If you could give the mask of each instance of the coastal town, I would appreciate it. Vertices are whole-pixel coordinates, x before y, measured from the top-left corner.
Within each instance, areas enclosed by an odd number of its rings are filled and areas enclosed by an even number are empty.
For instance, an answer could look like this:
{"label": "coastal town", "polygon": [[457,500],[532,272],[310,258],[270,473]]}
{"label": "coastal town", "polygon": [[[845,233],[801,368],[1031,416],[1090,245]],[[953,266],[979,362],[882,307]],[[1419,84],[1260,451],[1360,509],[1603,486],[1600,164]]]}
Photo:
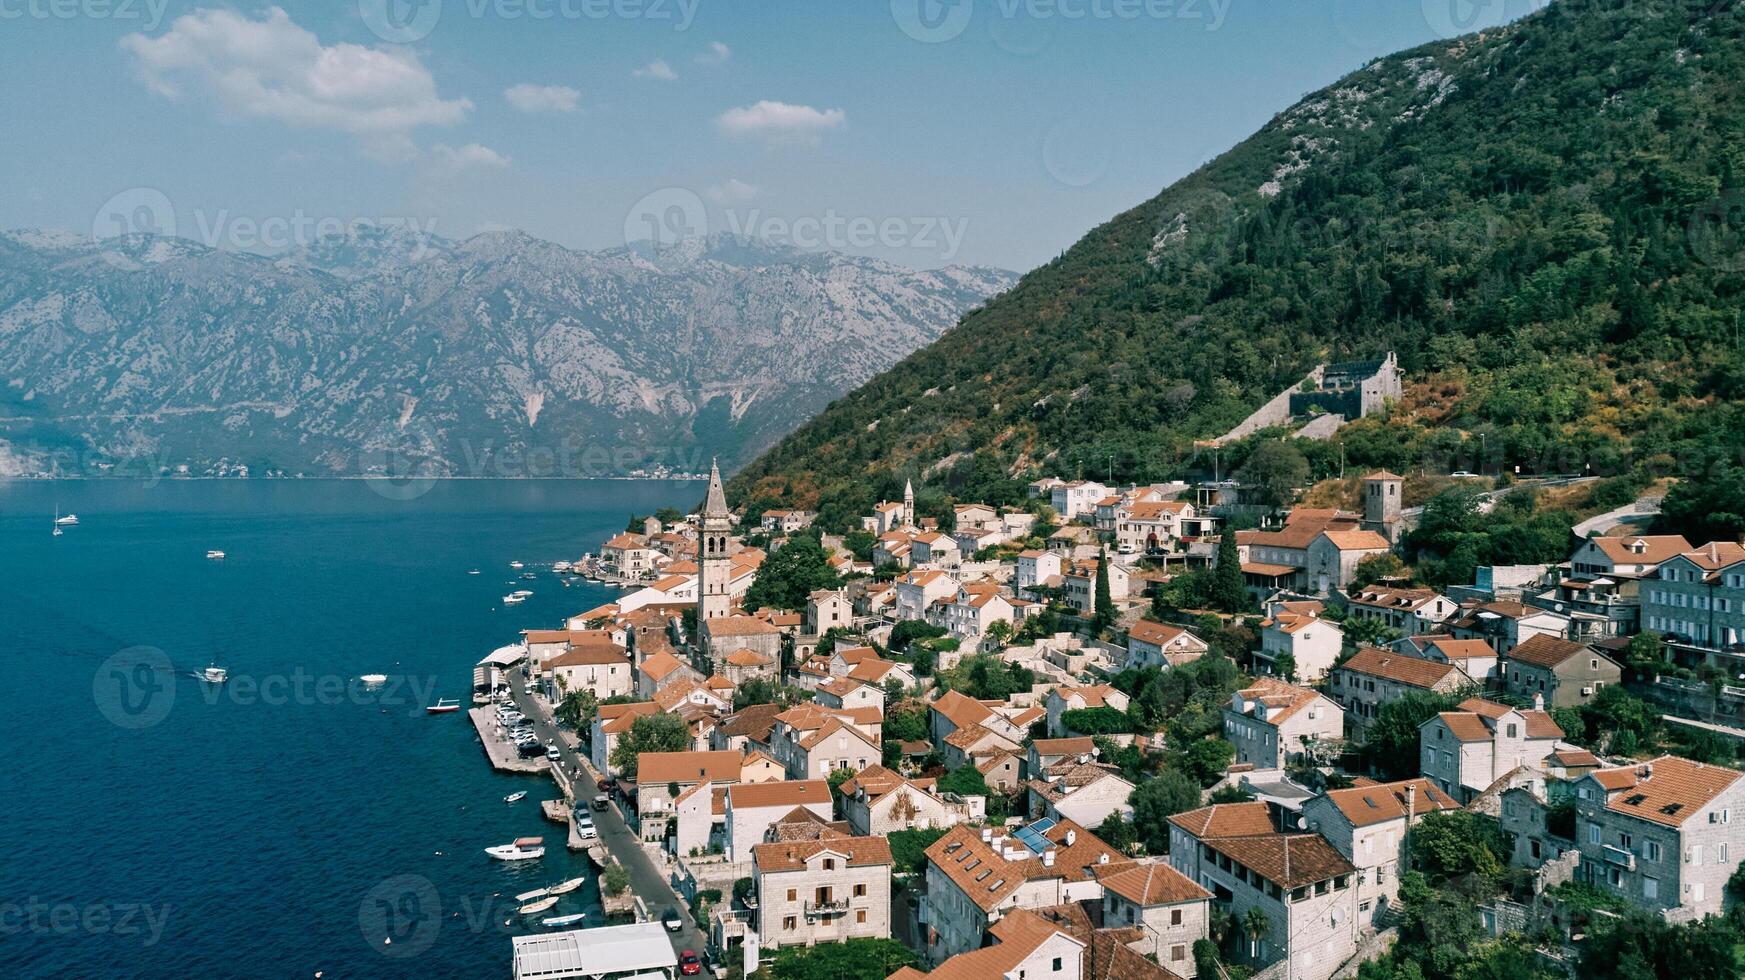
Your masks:
{"label": "coastal town", "polygon": [[[1279,486],[1249,470],[1230,477],[1144,486],[1039,477],[1005,507],[905,490],[842,527],[825,527],[811,510],[731,508],[717,470],[696,513],[639,516],[573,570],[621,588],[618,599],[522,634],[476,667],[473,716],[498,768],[552,770],[566,796],[554,817],[599,866],[609,920],[513,938],[516,977],[842,976],[842,963],[895,980],[998,977],[1265,978],[1379,977],[1395,944],[1457,956],[1465,944],[1499,943],[1548,977],[1571,970],[1601,920],[1628,918],[1661,929],[1698,928],[1745,893],[1745,774],[1734,768],[1745,727],[1745,551],[1740,542],[1641,531],[1664,487],[1568,527],[1564,562],[1476,567],[1467,582],[1428,587],[1412,569],[1425,537],[1458,506],[1477,527],[1534,494],[1600,499],[1601,480],[1367,472],[1320,486]],[[524,752],[502,741],[506,714],[532,718]]]}

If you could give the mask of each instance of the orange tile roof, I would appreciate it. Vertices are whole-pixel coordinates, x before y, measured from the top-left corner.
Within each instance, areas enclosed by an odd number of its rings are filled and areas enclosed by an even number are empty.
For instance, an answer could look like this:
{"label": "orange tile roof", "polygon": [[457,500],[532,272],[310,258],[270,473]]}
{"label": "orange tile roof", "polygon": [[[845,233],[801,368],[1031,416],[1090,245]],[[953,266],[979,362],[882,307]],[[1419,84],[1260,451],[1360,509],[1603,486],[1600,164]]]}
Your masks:
{"label": "orange tile roof", "polygon": [[753,616],[741,615],[728,615],[704,620],[703,628],[711,636],[750,636],[775,635],[780,631],[769,622]]}
{"label": "orange tile roof", "polygon": [[1544,634],[1535,634],[1513,648],[1506,657],[1509,661],[1522,663],[1551,670],[1586,649],[1582,644]]}
{"label": "orange tile roof", "polygon": [[1073,756],[1090,754],[1096,749],[1092,737],[1081,737],[1050,739],[1037,739],[1032,741],[1032,746],[1039,757],[1056,755]]}
{"label": "orange tile roof", "polygon": [[1183,627],[1160,623],[1149,619],[1142,619],[1129,630],[1129,638],[1159,646],[1166,646],[1177,639],[1186,636],[1188,645],[1204,647],[1206,644]]}
{"label": "orange tile roof", "polygon": [[[1023,852],[1015,861],[1006,859],[997,844],[1007,843],[997,834],[993,843],[981,841],[979,829],[959,823],[926,850],[928,860],[981,909],[991,912],[1029,880],[1063,879],[1069,882],[1089,881],[1098,870],[1126,860],[1116,851],[1071,820],[1063,819],[1044,835],[1056,845],[1054,866],[1047,866],[1041,857],[1014,840],[1008,841]],[[1063,844],[1069,834],[1075,839],[1072,845]]]}
{"label": "orange tile roof", "polygon": [[1637,778],[1632,786],[1609,799],[1606,805],[1608,811],[1626,814],[1667,826],[1681,826],[1697,812],[1737,782],[1745,773],[1726,767],[1701,763],[1676,756],[1664,755],[1649,762],[1650,775]]}
{"label": "orange tile roof", "polygon": [[1243,699],[1257,701],[1269,709],[1282,709],[1279,713],[1270,717],[1257,716],[1258,721],[1277,727],[1323,696],[1317,691],[1291,684],[1271,676],[1262,675],[1257,677],[1252,685],[1237,692]]}
{"label": "orange tile roof", "polygon": [[1367,647],[1360,650],[1337,669],[1380,677],[1413,687],[1431,689],[1453,677],[1465,677],[1455,665],[1394,652],[1375,647]]}
{"label": "orange tile roof", "polygon": [[1166,863],[1160,861],[1147,864],[1131,866],[1100,877],[1104,889],[1138,906],[1149,907],[1210,899],[1212,894]]}
{"label": "orange tile roof", "polygon": [[1435,601],[1440,596],[1435,590],[1426,588],[1392,588],[1377,586],[1372,586],[1360,590],[1349,597],[1349,602],[1366,607],[1377,607],[1396,610],[1401,609],[1415,611]]}
{"label": "orange tile roof", "polygon": [[687,783],[704,780],[728,782],[738,781],[744,757],[737,750],[720,751],[645,752],[638,755],[637,782],[644,785],[671,782]]}
{"label": "orange tile roof", "polygon": [[1419,815],[1435,811],[1450,811],[1460,809],[1460,805],[1426,778],[1327,791],[1325,795],[1353,826],[1360,827],[1395,819],[1403,819],[1406,814],[1406,792],[1409,787],[1415,790],[1414,812]]}
{"label": "orange tile roof", "polygon": [[568,651],[545,662],[544,668],[548,670],[568,666],[611,665],[629,665],[627,651],[622,647],[609,643],[589,643],[573,647]]}
{"label": "orange tile roof", "polygon": [[1018,965],[1056,935],[1064,936],[1081,947],[1086,945],[1085,941],[1072,936],[1065,929],[1052,925],[1027,910],[1019,909],[1012,911],[989,929],[999,941],[993,945],[952,956],[926,974],[908,966],[891,975],[887,980],[988,980],[1007,976],[1017,969]]}
{"label": "orange tile roof", "polygon": [[1205,845],[1239,863],[1282,888],[1292,889],[1342,875],[1354,874],[1357,869],[1320,834],[1268,834],[1259,836],[1216,838],[1205,840]]}
{"label": "orange tile roof", "polygon": [[758,667],[771,665],[772,661],[767,657],[748,649],[741,648],[730,652],[724,661],[729,665],[739,667]]}
{"label": "orange tile roof", "polygon": [[1525,722],[1526,738],[1562,738],[1565,734],[1546,710],[1518,709],[1481,698],[1467,698],[1456,706],[1459,711],[1473,713],[1489,720],[1494,728],[1494,722],[1512,711],[1522,716]]}
{"label": "orange tile roof", "polygon": [[1322,533],[1336,548],[1342,551],[1369,550],[1389,550],[1391,546],[1387,539],[1373,531],[1360,529],[1356,530],[1329,530]]}
{"label": "orange tile roof", "polygon": [[949,691],[930,704],[930,709],[938,712],[958,727],[980,724],[995,714],[988,706],[957,691]]}
{"label": "orange tile roof", "polygon": [[1276,829],[1265,803],[1256,801],[1237,803],[1216,804],[1170,816],[1169,822],[1201,840],[1233,836],[1249,836],[1274,833]]}
{"label": "orange tile roof", "polygon": [[640,666],[639,670],[654,680],[659,681],[669,676],[676,670],[683,668],[684,664],[671,654],[663,651],[655,654],[645,659]]}
{"label": "orange tile roof", "polygon": [[[1594,546],[1614,562],[1626,564],[1657,564],[1675,556],[1692,550],[1692,545],[1682,535],[1631,535],[1620,537],[1601,537],[1588,539]],[[1643,549],[1638,554],[1634,549],[1638,544]]]}
{"label": "orange tile roof", "polygon": [[778,806],[786,808],[816,804],[829,805],[832,801],[830,786],[826,780],[815,779],[732,785],[728,791],[728,800],[734,809],[760,808]]}
{"label": "orange tile roof", "polygon": [[843,857],[849,867],[890,866],[893,861],[888,840],[881,836],[865,837],[827,837],[819,840],[757,844],[752,847],[754,863],[761,873],[775,873],[804,870],[809,860],[822,854],[832,854]]}

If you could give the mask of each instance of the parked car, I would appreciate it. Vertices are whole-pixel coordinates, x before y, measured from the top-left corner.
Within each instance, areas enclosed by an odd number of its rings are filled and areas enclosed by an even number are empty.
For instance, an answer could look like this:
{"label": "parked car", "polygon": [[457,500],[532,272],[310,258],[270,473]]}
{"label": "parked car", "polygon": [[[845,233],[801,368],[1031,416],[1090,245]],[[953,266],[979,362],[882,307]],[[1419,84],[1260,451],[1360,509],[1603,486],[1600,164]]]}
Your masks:
{"label": "parked car", "polygon": [[578,839],[585,840],[595,839],[598,835],[593,819],[585,813],[575,815],[575,828]]}
{"label": "parked car", "polygon": [[606,793],[613,793],[617,791],[618,786],[616,780],[612,778],[603,778],[597,781],[596,786],[598,791]]}
{"label": "parked car", "polygon": [[680,974],[685,976],[700,975],[702,970],[702,964],[700,959],[694,951],[688,949],[681,952],[678,961]]}
{"label": "parked car", "polygon": [[667,931],[676,933],[682,930],[684,920],[683,916],[676,907],[669,907],[662,913],[661,921]]}
{"label": "parked car", "polygon": [[591,801],[591,808],[596,812],[603,812],[607,810],[608,806],[608,801],[606,797],[602,796],[598,796]]}

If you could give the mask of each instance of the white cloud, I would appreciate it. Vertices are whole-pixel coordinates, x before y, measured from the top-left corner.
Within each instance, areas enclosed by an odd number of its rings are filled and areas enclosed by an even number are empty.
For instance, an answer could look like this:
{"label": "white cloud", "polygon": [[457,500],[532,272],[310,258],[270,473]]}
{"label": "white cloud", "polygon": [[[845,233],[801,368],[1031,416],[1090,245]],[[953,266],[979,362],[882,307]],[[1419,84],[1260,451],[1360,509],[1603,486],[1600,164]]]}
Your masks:
{"label": "white cloud", "polygon": [[438,176],[454,176],[470,172],[505,169],[510,165],[511,159],[489,148],[477,143],[469,143],[457,148],[442,144],[432,146],[429,159],[430,164]]}
{"label": "white cloud", "polygon": [[177,18],[166,32],[154,38],[138,33],[121,38],[121,48],[133,56],[144,83],[160,95],[177,99],[190,92],[213,100],[222,110],[240,117],[269,119],[297,127],[331,129],[356,135],[370,154],[382,158],[404,157],[412,148],[408,133],[424,125],[448,126],[461,122],[474,105],[466,99],[444,99],[438,96],[435,79],[410,49],[381,50],[348,43],[323,46],[314,34],[294,24],[282,8],[272,7],[258,20],[227,10],[202,10]]}
{"label": "white cloud", "polygon": [[632,72],[635,77],[649,78],[667,81],[677,80],[678,76],[667,62],[661,59],[656,59],[645,66]]}
{"label": "white cloud", "polygon": [[513,108],[525,113],[552,112],[573,112],[577,107],[581,92],[573,88],[559,85],[542,86],[523,83],[504,90],[504,97]]}
{"label": "white cloud", "polygon": [[732,52],[729,46],[719,41],[711,41],[706,52],[696,56],[696,63],[708,65],[725,63],[731,58]]}
{"label": "white cloud", "polygon": [[724,132],[732,136],[758,138],[773,142],[816,143],[824,131],[842,128],[847,119],[842,109],[823,109],[768,100],[764,100],[751,105],[727,110],[717,118],[716,124]]}
{"label": "white cloud", "polygon": [[756,198],[761,192],[760,188],[734,178],[730,178],[723,183],[711,186],[705,190],[705,196],[716,204],[725,205],[745,202]]}

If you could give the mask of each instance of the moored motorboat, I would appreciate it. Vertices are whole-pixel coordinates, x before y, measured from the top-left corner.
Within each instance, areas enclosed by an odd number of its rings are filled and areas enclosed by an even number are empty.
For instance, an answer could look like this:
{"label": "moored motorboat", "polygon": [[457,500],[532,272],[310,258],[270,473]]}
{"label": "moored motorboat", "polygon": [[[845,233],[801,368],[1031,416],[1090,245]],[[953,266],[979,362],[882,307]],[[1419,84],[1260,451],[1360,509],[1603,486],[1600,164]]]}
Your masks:
{"label": "moored motorboat", "polygon": [[546,911],[550,909],[557,904],[558,898],[554,896],[541,899],[522,906],[518,909],[518,914],[525,915],[531,915]]}
{"label": "moored motorboat", "polygon": [[557,895],[567,894],[574,891],[582,885],[585,881],[585,877],[577,877],[552,886],[547,890],[548,894]]}
{"label": "moored motorboat", "polygon": [[516,901],[523,903],[547,897],[550,893],[550,889],[541,888],[519,894],[515,896]]}
{"label": "moored motorboat", "polygon": [[460,706],[458,700],[450,699],[440,699],[434,704],[426,706],[427,713],[434,714],[449,713],[458,711]]}
{"label": "moored motorboat", "polygon": [[502,600],[505,605],[510,605],[523,603],[530,594],[523,591],[517,591],[504,596]]}
{"label": "moored motorboat", "polygon": [[517,791],[504,797],[504,802],[509,803],[517,802],[527,796],[527,791]]}
{"label": "moored motorboat", "polygon": [[227,555],[224,551],[216,549],[209,549],[205,555],[208,560],[223,560]]}
{"label": "moored motorboat", "polygon": [[552,569],[554,573],[567,573],[571,571],[573,567],[571,562],[562,560],[554,562]]}
{"label": "moored motorboat", "polygon": [[549,927],[561,927],[579,923],[586,918],[586,913],[571,914],[546,918],[541,920],[541,925]]}
{"label": "moored motorboat", "polygon": [[523,562],[517,560],[509,562],[509,566],[513,569],[519,570],[525,567]]}
{"label": "moored motorboat", "polygon": [[54,523],[57,526],[75,526],[79,524],[79,519],[76,514],[59,515],[58,511]]}
{"label": "moored motorboat", "polygon": [[213,663],[198,674],[199,678],[211,684],[224,684],[228,678],[228,670]]}
{"label": "moored motorboat", "polygon": [[359,680],[369,687],[375,687],[386,683],[387,679],[386,675],[373,673],[369,674],[360,675]]}
{"label": "moored motorboat", "polygon": [[517,838],[513,843],[486,848],[485,852],[495,859],[505,861],[536,859],[543,857],[545,850],[542,836]]}

